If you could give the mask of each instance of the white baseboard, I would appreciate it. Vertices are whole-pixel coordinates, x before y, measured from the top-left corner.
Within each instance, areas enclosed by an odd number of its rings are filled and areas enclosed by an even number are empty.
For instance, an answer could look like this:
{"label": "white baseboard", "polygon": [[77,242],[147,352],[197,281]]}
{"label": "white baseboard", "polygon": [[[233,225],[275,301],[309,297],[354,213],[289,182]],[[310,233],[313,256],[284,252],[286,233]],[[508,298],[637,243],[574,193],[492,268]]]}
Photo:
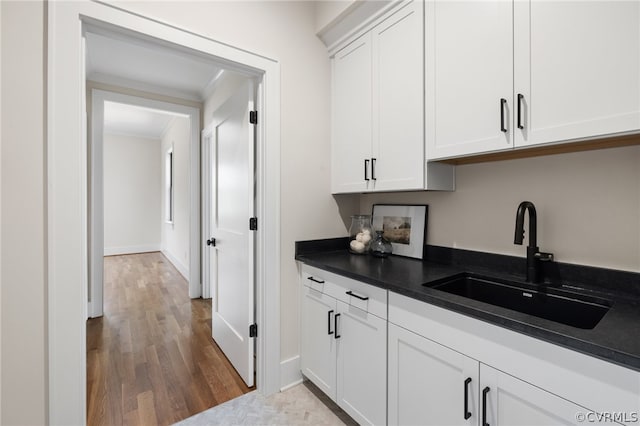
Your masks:
{"label": "white baseboard", "polygon": [[164,256],[170,261],[182,276],[188,281],[189,281],[189,269],[167,250],[163,249],[161,251]]}
{"label": "white baseboard", "polygon": [[300,356],[295,356],[280,362],[280,390],[283,391],[301,383],[302,383],[303,379],[300,368]]}
{"label": "white baseboard", "polygon": [[127,254],[131,254],[151,252],[156,252],[161,250],[160,244],[150,244],[146,245],[133,246],[115,247],[104,247],[104,256],[123,255]]}

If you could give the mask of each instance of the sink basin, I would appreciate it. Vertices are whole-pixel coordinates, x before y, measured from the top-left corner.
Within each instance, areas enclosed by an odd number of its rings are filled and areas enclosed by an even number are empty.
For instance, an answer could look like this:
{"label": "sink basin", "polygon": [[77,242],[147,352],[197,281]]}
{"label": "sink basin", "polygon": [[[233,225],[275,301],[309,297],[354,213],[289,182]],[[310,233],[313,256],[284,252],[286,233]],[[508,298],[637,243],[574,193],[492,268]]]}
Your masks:
{"label": "sink basin", "polygon": [[437,283],[423,284],[432,288],[523,313],[582,329],[593,329],[608,311],[611,305],[609,301],[602,299],[582,296],[556,289],[538,288],[508,281],[494,279],[468,274],[463,274]]}

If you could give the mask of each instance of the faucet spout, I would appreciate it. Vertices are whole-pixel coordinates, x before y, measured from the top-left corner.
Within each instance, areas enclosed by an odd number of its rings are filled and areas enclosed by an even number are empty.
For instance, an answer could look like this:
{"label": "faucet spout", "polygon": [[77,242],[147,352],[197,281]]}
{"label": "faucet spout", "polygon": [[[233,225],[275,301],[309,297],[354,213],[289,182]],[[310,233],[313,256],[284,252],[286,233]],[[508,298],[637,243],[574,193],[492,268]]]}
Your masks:
{"label": "faucet spout", "polygon": [[525,233],[524,228],[524,220],[525,212],[529,212],[529,232],[527,252],[527,269],[526,278],[527,282],[537,283],[541,281],[540,261],[553,261],[553,254],[549,253],[541,253],[537,245],[537,216],[535,207],[533,203],[529,201],[522,201],[518,207],[516,217],[516,224],[515,229],[514,244],[522,245]]}
{"label": "faucet spout", "polygon": [[533,203],[529,201],[522,201],[518,207],[516,217],[516,222],[514,244],[522,245],[525,231],[524,230],[524,215],[527,210],[529,213],[529,247],[537,247],[537,216],[535,207]]}

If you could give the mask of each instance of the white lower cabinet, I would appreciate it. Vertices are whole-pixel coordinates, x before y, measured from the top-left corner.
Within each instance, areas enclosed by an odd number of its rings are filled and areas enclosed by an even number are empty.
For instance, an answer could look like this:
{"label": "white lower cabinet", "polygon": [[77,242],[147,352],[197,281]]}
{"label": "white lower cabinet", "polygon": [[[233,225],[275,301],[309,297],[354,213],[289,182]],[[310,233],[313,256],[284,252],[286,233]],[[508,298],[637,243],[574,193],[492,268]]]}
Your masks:
{"label": "white lower cabinet", "polygon": [[[539,426],[578,425],[581,419],[580,415],[590,412],[580,406],[428,339],[391,323],[389,327],[389,388],[388,405],[390,425],[490,425],[494,426],[535,425]],[[598,423],[592,419],[589,423]]]}
{"label": "white lower cabinet", "polygon": [[386,368],[387,358],[386,348],[387,324],[385,320],[339,301],[338,306],[339,317],[337,329],[340,334],[337,349],[337,403],[353,418],[361,424],[369,424],[382,425],[386,424],[386,395],[387,381],[384,373]]}
{"label": "white lower cabinet", "polygon": [[388,331],[388,417],[390,425],[471,425],[482,426],[612,424],[625,417],[634,421],[640,399],[640,373],[605,362],[440,308],[389,292]]}
{"label": "white lower cabinet", "polygon": [[421,425],[446,426],[450,425],[481,426],[613,424],[617,422],[628,425],[636,424],[640,399],[640,373],[623,367],[420,301],[302,264],[301,271],[301,372],[360,424]]}
{"label": "white lower cabinet", "polygon": [[478,423],[478,414],[479,362],[398,326],[390,323],[388,330],[389,335],[388,370],[389,392],[388,399],[389,425],[420,425],[431,426],[454,425],[470,425]]}
{"label": "white lower cabinet", "polygon": [[580,406],[546,391],[486,365],[480,363],[480,373],[481,425],[487,424],[496,426],[529,425],[547,426],[564,425],[579,425],[586,422],[590,424],[600,424],[595,417],[587,421],[582,415],[586,415],[589,411]]}
{"label": "white lower cabinet", "polygon": [[303,297],[301,309],[302,317],[301,354],[301,366],[303,374],[325,393],[334,399],[336,395],[336,343],[333,320],[335,315],[336,303],[335,299],[311,288],[303,286]]}
{"label": "white lower cabinet", "polygon": [[387,319],[374,314],[384,303],[386,315],[386,291],[346,279],[328,279],[329,274],[318,275],[318,271],[303,270],[302,278],[301,327],[301,372],[332,399],[347,413],[360,424],[386,425],[387,368]]}

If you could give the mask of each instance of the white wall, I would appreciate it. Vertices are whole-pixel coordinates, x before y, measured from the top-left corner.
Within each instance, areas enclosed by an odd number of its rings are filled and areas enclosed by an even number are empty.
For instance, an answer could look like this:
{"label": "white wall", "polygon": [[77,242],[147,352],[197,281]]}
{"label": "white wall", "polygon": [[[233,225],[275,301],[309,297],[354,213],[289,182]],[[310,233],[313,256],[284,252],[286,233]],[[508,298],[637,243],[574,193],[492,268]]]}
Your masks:
{"label": "white wall", "polygon": [[165,156],[169,148],[173,147],[173,180],[174,190],[173,223],[167,223],[164,210],[166,193],[163,188],[161,192],[161,211],[162,215],[161,228],[161,239],[162,251],[188,281],[189,267],[189,173],[190,122],[189,118],[176,117],[168,128],[161,142],[161,148],[157,158],[162,165],[161,176],[159,181],[164,189],[165,175]]}
{"label": "white wall", "polygon": [[43,37],[44,5],[42,1],[21,2],[1,1],[1,87],[1,110],[2,118],[0,179],[1,211],[0,236],[2,296],[0,309],[2,326],[0,347],[1,357],[1,425],[41,425],[47,423],[46,312],[46,274],[45,157],[44,50],[46,45]]}
{"label": "white wall", "polygon": [[372,203],[429,203],[428,244],[520,256],[526,256],[526,247],[513,245],[516,208],[521,201],[528,200],[535,204],[538,216],[538,244],[541,250],[554,253],[557,261],[640,272],[640,146],[611,149],[461,166],[457,167],[457,191],[450,193],[413,193],[362,195],[361,200],[361,212],[370,212]]}
{"label": "white wall", "polygon": [[158,251],[161,247],[161,141],[157,139],[150,139],[123,135],[105,134],[103,147],[104,169],[104,239],[105,255],[109,255]]}

